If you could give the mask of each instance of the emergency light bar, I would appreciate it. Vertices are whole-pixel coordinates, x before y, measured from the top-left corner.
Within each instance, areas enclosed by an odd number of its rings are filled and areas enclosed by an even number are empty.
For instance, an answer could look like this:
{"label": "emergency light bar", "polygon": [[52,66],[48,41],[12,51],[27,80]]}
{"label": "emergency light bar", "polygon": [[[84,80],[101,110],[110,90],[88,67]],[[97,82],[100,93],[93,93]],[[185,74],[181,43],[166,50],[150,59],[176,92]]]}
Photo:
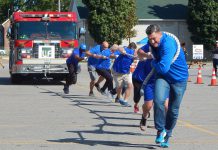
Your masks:
{"label": "emergency light bar", "polygon": [[21,17],[26,18],[41,18],[45,17],[45,18],[49,17],[53,18],[66,17],[70,17],[73,15],[69,14],[21,14]]}
{"label": "emergency light bar", "polygon": [[44,14],[22,14],[20,15],[24,18],[40,18],[44,16]]}

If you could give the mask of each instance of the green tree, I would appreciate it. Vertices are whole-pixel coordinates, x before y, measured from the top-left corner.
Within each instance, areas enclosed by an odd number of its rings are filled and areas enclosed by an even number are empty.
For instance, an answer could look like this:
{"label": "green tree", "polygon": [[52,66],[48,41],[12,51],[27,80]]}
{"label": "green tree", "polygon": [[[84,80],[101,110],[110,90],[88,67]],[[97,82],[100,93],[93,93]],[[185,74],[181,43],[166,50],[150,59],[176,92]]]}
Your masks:
{"label": "green tree", "polygon": [[82,0],[83,3],[87,6],[89,10],[88,23],[88,29],[91,35],[97,43],[100,43],[106,40],[110,43],[116,43],[120,44],[122,40],[122,39],[129,38],[132,34],[133,33],[132,28],[136,25],[137,21],[136,12],[135,14],[136,7],[135,0]]}
{"label": "green tree", "polygon": [[[125,37],[128,41],[129,39],[129,43],[130,43],[130,39],[133,37],[135,37],[137,33],[135,29],[132,29],[133,25],[132,24],[128,24],[127,22],[126,27],[126,33]],[[137,17],[135,17],[136,15],[136,9],[135,4],[134,6],[130,8],[128,18],[127,16],[127,20],[129,20],[131,22],[136,23],[137,21]]]}
{"label": "green tree", "polygon": [[[28,11],[58,11],[58,0],[29,0],[28,4],[27,2],[26,5],[24,7],[25,10]],[[68,11],[68,10],[71,0],[61,0],[61,11]]]}
{"label": "green tree", "polygon": [[218,4],[217,0],[189,0],[188,5],[188,20],[187,18],[188,28],[189,30],[192,34],[192,38],[191,36],[192,41],[196,44],[204,44],[204,48],[205,46],[206,50],[210,50],[214,48],[215,41],[218,39]]}
{"label": "green tree", "polygon": [[11,10],[10,11],[11,8],[12,0],[0,0],[0,23],[2,23],[7,19],[8,15],[9,14]]}
{"label": "green tree", "polygon": [[0,3],[0,22],[2,22],[6,20],[13,12],[19,10],[19,9],[23,11],[26,11],[26,8],[31,8],[30,5],[27,4],[30,4],[31,0],[1,0]]}

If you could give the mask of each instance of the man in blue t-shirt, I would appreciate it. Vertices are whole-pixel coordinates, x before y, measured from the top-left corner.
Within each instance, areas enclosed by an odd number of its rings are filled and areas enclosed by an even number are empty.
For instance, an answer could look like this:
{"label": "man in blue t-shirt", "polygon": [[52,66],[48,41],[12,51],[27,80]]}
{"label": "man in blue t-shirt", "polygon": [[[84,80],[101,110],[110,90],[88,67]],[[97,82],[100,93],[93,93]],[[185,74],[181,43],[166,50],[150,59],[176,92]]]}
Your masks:
{"label": "man in blue t-shirt", "polygon": [[[154,100],[154,117],[155,127],[157,130],[157,134],[155,142],[160,144],[161,147],[169,147],[169,137],[171,137],[172,131],[176,124],[179,112],[179,107],[186,89],[187,83],[188,73],[188,69],[184,53],[180,46],[180,43],[176,36],[175,36],[170,33],[165,32],[161,32],[159,26],[154,24],[147,27],[146,31],[147,37],[148,35],[149,42],[152,48],[152,53],[155,59],[151,63],[153,68],[155,69],[156,77],[155,81]],[[169,102],[167,114],[165,114],[165,110],[164,103],[168,95],[169,97]]]}
{"label": "man in blue t-shirt", "polygon": [[86,45],[81,43],[80,48],[75,48],[72,53],[70,57],[66,60],[66,62],[68,69],[69,73],[66,78],[66,85],[65,83],[64,88],[63,90],[65,94],[69,94],[69,86],[73,84],[76,84],[77,80],[77,76],[78,64],[80,61],[84,60],[85,55]]}
{"label": "man in blue t-shirt", "polygon": [[116,91],[113,87],[113,78],[111,74],[110,65],[111,67],[111,62],[110,58],[112,53],[111,50],[112,49],[107,48],[109,49],[105,49],[100,51],[100,55],[103,57],[98,59],[98,64],[96,66],[96,71],[98,74],[106,79],[106,81],[102,88],[100,90],[101,93],[104,94],[105,94],[105,90],[108,89],[109,94],[113,97],[116,93]]}
{"label": "man in blue t-shirt", "polygon": [[[117,98],[120,104],[124,106],[129,107],[131,106],[127,101],[130,95],[130,92],[132,88],[132,80],[130,71],[130,67],[133,62],[135,57],[136,57],[135,53],[135,49],[137,48],[136,44],[133,42],[131,42],[128,46],[123,48],[119,47],[118,50],[121,54],[116,58],[112,67],[112,71],[114,79],[116,85],[117,93]],[[124,94],[124,98],[123,100],[121,92],[122,94],[123,85],[127,85],[127,87],[125,90]]]}
{"label": "man in blue t-shirt", "polygon": [[[153,106],[154,92],[154,87],[155,79],[154,74],[149,77],[149,74],[151,73],[152,69],[151,63],[153,59],[150,51],[150,45],[148,42],[147,44],[140,48],[137,52],[140,59],[136,68],[134,72],[133,73],[132,78],[134,90],[134,94],[133,99],[135,103],[134,106],[134,111],[135,113],[139,113],[139,108],[138,104],[140,100],[141,96],[141,89],[143,89],[144,93],[144,102],[142,106],[142,116],[140,122],[140,129],[144,131],[145,129],[144,127],[146,126],[147,118],[151,117],[150,116],[150,111]],[[167,112],[168,102],[167,96],[165,103],[165,109]],[[143,83],[145,79],[147,80],[147,82],[144,86]],[[150,78],[146,79],[148,77]]]}
{"label": "man in blue t-shirt", "polygon": [[[134,90],[133,89],[134,93],[133,98],[135,104],[134,105],[134,111],[135,113],[139,113],[139,108],[138,104],[140,100],[141,96],[140,92],[143,82],[152,69],[151,64],[152,59],[148,59],[148,58],[141,55],[146,54],[150,53],[149,52],[149,46],[150,46],[147,42],[147,44],[140,48],[137,52],[140,59],[136,68],[134,72],[133,73],[132,78]],[[149,115],[149,112],[153,105],[153,99],[154,81],[154,75],[152,75],[147,84],[144,88],[144,103],[142,108],[143,110],[142,119],[143,117],[144,127],[146,124],[146,119]]]}
{"label": "man in blue t-shirt", "polygon": [[[102,58],[101,53],[102,50],[104,50],[108,49],[109,45],[107,41],[103,41],[101,45],[97,45],[89,50],[85,52],[88,57],[88,61],[87,66],[88,64],[88,70],[90,77],[91,81],[90,82],[90,89],[89,96],[94,96],[94,91],[93,93],[94,86],[96,87],[99,92],[100,90],[100,85],[99,87],[100,81],[101,83],[104,79],[104,77],[103,76],[99,76],[99,79],[96,71],[96,67],[99,62],[99,58]],[[98,81],[96,83],[96,81],[98,77]]]}

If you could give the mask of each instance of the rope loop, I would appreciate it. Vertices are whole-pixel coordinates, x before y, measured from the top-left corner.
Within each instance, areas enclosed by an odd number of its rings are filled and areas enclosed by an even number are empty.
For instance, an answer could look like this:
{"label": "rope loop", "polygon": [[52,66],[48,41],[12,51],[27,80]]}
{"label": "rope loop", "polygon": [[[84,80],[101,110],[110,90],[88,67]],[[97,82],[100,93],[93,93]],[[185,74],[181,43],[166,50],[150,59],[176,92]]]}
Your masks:
{"label": "rope loop", "polygon": [[[171,63],[172,65],[178,57],[180,53],[181,48],[179,40],[174,34],[167,32],[162,32],[166,34],[167,34],[167,35],[172,37],[176,42],[177,46],[177,50],[175,55]],[[153,67],[152,69],[143,82],[143,83],[140,90],[140,95],[143,96],[144,94],[144,88],[143,88],[147,83],[151,77],[155,72],[155,70]],[[149,45],[149,52],[153,52],[150,50],[152,49]],[[154,56],[153,59],[155,59]]]}

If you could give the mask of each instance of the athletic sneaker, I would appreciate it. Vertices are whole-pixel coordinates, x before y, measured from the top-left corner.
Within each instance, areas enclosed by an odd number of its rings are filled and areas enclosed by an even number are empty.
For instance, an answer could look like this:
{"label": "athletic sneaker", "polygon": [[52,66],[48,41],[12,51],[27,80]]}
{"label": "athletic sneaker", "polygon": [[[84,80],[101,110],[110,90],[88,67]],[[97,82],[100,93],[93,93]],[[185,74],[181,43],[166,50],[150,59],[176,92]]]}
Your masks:
{"label": "athletic sneaker", "polygon": [[139,108],[139,107],[135,105],[134,108],[134,113],[140,113]]}
{"label": "athletic sneaker", "polygon": [[64,89],[63,90],[65,94],[69,94],[69,86],[68,85],[64,85]]}
{"label": "athletic sneaker", "polygon": [[147,118],[146,120],[142,114],[142,117],[140,121],[140,128],[143,132],[145,129],[144,128],[146,125]]}
{"label": "athletic sneaker", "polygon": [[156,144],[158,144],[164,142],[164,139],[166,135],[166,131],[164,130],[160,131],[157,132],[156,141],[155,139]]}
{"label": "athletic sneaker", "polygon": [[166,135],[164,139],[164,142],[163,142],[159,145],[163,148],[168,148],[169,146],[169,136]]}
{"label": "athletic sneaker", "polygon": [[89,96],[92,96],[93,98],[94,94],[93,92],[89,92]]}
{"label": "athletic sneaker", "polygon": [[116,98],[115,93],[113,91],[109,91],[108,93],[108,97],[114,99]]}
{"label": "athletic sneaker", "polygon": [[99,92],[103,95],[106,96],[108,96],[108,93],[107,92],[102,90],[101,88]]}
{"label": "athletic sneaker", "polygon": [[115,88],[111,90],[111,94],[116,95],[117,94],[116,89],[117,88]]}
{"label": "athletic sneaker", "polygon": [[127,107],[131,107],[131,105],[125,100],[119,99],[119,103],[123,106]]}
{"label": "athletic sneaker", "polygon": [[120,98],[116,97],[114,102],[117,103],[119,103],[119,99]]}

